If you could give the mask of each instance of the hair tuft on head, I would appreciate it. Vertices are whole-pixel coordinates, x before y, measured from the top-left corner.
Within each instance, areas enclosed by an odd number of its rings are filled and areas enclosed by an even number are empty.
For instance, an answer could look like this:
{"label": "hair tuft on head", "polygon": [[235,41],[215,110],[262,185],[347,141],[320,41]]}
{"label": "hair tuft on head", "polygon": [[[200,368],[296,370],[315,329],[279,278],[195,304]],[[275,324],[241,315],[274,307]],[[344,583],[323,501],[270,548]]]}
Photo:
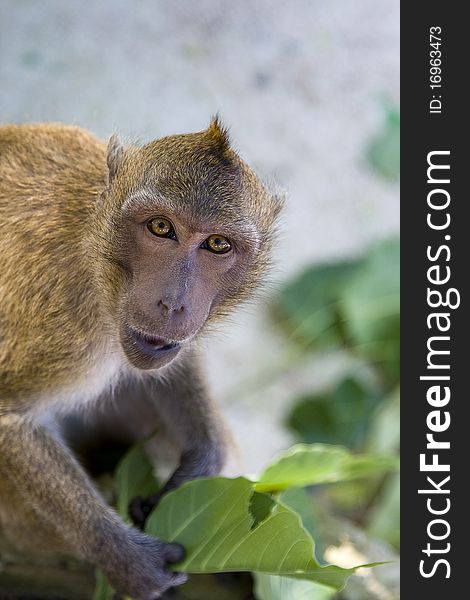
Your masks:
{"label": "hair tuft on head", "polygon": [[207,132],[211,137],[217,145],[219,145],[222,150],[225,151],[230,149],[230,143],[229,130],[221,121],[220,117],[217,113],[212,119],[208,128]]}

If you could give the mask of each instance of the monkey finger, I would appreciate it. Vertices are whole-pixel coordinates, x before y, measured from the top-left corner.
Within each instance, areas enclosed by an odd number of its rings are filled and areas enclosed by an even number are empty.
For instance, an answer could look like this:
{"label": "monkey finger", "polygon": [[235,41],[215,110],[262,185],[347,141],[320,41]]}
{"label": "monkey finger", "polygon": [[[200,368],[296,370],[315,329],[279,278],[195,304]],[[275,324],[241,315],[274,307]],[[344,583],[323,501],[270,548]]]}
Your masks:
{"label": "monkey finger", "polygon": [[144,528],[146,520],[152,510],[158,503],[162,495],[162,491],[157,493],[145,499],[139,496],[133,498],[128,507],[128,514],[134,524],[141,529]]}
{"label": "monkey finger", "polygon": [[188,578],[188,577],[187,573],[177,572],[172,575],[171,583],[171,587],[181,585],[187,582]]}
{"label": "monkey finger", "polygon": [[176,563],[181,562],[184,558],[186,553],[184,548],[181,544],[175,543],[167,543],[164,547],[164,557],[166,562],[171,563]]}
{"label": "monkey finger", "polygon": [[138,527],[142,529],[145,523],[146,517],[148,513],[144,510],[144,506],[145,502],[141,496],[136,496],[130,501],[128,508],[128,514],[134,524]]}

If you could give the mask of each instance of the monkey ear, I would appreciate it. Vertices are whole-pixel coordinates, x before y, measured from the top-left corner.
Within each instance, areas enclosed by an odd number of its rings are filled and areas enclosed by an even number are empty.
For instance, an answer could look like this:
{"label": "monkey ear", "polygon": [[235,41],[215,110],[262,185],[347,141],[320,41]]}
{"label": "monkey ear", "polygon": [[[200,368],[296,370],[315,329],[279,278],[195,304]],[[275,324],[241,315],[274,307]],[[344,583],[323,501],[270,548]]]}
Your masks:
{"label": "monkey ear", "polygon": [[123,159],[125,150],[124,146],[119,138],[118,134],[113,134],[110,139],[108,143],[107,152],[107,164],[109,172],[109,182],[111,183],[114,178]]}

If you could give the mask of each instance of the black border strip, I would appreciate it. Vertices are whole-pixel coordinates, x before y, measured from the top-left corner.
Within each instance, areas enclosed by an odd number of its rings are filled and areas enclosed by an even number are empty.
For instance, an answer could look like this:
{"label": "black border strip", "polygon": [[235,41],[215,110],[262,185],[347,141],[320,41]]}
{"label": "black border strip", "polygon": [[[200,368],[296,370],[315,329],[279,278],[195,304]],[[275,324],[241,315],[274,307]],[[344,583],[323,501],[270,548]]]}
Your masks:
{"label": "black border strip", "polygon": [[[470,594],[466,580],[470,570],[466,540],[470,532],[469,519],[465,511],[469,504],[470,486],[467,462],[470,418],[465,410],[470,403],[465,384],[466,371],[470,372],[467,337],[470,333],[467,299],[469,292],[467,259],[469,255],[467,221],[470,205],[467,177],[470,173],[469,152],[464,143],[470,129],[465,89],[470,69],[468,63],[469,49],[463,54],[469,35],[465,30],[469,25],[458,3],[433,1],[401,4],[401,114],[402,136],[401,160],[402,320],[402,550],[401,579],[402,597],[406,600],[463,598]],[[442,88],[430,89],[430,27],[440,27],[442,70]],[[445,292],[451,287],[459,291],[460,307],[453,309],[444,307],[430,308],[427,297],[427,287]],[[449,151],[449,155],[433,155],[432,161],[450,164],[449,183],[427,182],[428,154],[434,151]],[[451,196],[448,208],[439,211],[428,208],[428,194],[433,189],[444,189]],[[442,425],[449,416],[451,425],[443,431],[435,434],[433,439],[450,442],[450,449],[426,449],[428,428]],[[427,399],[427,390],[434,385],[449,387],[451,396],[447,404],[431,406]],[[449,365],[449,369],[429,369],[427,344],[431,336],[448,336],[450,340],[434,340],[431,344],[451,353],[431,357],[436,364]],[[435,452],[439,463],[450,465],[450,471],[420,471],[420,455],[424,453],[429,464]],[[432,312],[449,313],[450,328],[446,333],[438,331],[436,318],[432,318],[428,327],[427,319]],[[448,211],[451,221],[447,229],[433,230],[427,223],[427,216],[431,211],[433,220],[443,222]],[[438,264],[440,269],[431,271],[430,276],[442,278],[450,272],[448,283],[430,284],[427,269]],[[443,102],[441,112],[429,112],[433,94]],[[450,380],[420,380],[420,376],[449,376]],[[419,489],[436,490],[435,485],[450,493],[418,493]],[[447,193],[437,191],[431,198],[444,203]],[[443,248],[436,259],[430,260],[427,255],[427,247],[434,258],[441,246],[448,246],[450,254]],[[436,178],[446,179],[444,170],[435,170]],[[429,508],[437,511],[449,510],[440,515],[430,513]],[[428,418],[429,414],[437,409],[440,413]],[[427,480],[427,476],[433,478],[435,486]],[[443,540],[433,540],[428,532],[435,536]],[[420,564],[422,570],[430,576],[420,575]],[[430,524],[436,518],[448,523],[437,522]],[[452,303],[458,297],[451,293]],[[444,326],[446,317],[439,322]]]}

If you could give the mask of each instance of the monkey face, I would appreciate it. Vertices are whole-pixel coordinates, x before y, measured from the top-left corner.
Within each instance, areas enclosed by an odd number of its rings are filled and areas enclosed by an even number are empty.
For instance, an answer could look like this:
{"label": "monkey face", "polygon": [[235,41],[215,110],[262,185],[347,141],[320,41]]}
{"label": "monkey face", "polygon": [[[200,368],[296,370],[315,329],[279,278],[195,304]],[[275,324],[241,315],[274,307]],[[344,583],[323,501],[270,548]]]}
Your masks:
{"label": "monkey face", "polygon": [[[232,226],[226,223],[197,222],[181,212],[151,201],[144,211],[140,203],[131,202],[125,218],[128,254],[126,261],[127,278],[120,312],[121,316],[120,337],[125,354],[133,365],[141,369],[159,368],[172,360],[186,343],[195,337],[209,320],[214,318],[236,295],[239,287],[244,280],[256,253],[252,243]],[[157,215],[148,217],[148,210],[152,210]]]}
{"label": "monkey face", "polygon": [[108,253],[126,276],[122,278],[122,289],[116,290],[115,300],[119,307],[120,342],[131,364],[142,369],[160,368],[172,360],[186,343],[202,330],[206,324],[226,314],[228,309],[248,297],[257,286],[268,265],[273,225],[283,200],[268,192],[253,172],[230,147],[226,132],[214,120],[206,131],[194,134],[167,137],[140,148],[123,149],[113,137],[108,148],[109,186],[101,209],[103,237],[111,241]]}

